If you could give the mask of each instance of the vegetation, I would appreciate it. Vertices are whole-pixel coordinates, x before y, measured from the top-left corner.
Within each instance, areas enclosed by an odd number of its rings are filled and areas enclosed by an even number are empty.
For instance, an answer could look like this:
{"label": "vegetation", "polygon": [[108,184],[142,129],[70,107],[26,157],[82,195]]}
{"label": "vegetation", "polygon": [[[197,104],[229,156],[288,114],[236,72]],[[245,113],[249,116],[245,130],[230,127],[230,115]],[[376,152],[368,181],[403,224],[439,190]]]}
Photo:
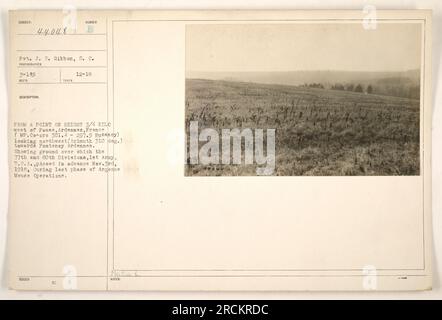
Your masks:
{"label": "vegetation", "polygon": [[[286,176],[311,175],[419,175],[420,162],[419,133],[419,100],[365,93],[356,85],[353,90],[345,89],[330,90],[308,86],[289,86],[213,80],[186,80],[186,129],[191,120],[198,121],[201,128],[207,127],[219,129],[226,128],[276,128],[276,166],[274,174]],[[186,165],[187,175],[255,175],[255,167],[251,165],[218,165],[214,166]]]}

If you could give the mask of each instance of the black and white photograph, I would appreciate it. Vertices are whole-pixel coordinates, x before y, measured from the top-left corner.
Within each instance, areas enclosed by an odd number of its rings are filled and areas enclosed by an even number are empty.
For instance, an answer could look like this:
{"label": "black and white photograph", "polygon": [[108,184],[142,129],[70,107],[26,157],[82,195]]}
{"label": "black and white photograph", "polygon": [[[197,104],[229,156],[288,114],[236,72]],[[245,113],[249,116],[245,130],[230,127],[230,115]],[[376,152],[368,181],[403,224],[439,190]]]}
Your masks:
{"label": "black and white photograph", "polygon": [[333,8],[308,3],[273,9],[274,3],[234,5],[218,1],[213,7],[197,4],[184,8],[152,4],[145,8],[127,1],[124,8],[75,6],[75,0],[63,7],[3,8],[4,63],[3,92],[0,120],[3,126],[0,191],[0,220],[4,219],[0,250],[0,299],[95,299],[184,299],[162,305],[162,318],[265,317],[277,318],[279,310],[264,299],[340,299],[441,298],[442,261],[441,204],[441,107],[440,64],[442,9],[419,3],[399,5],[348,2]]}
{"label": "black and white photograph", "polygon": [[186,26],[186,79],[185,90],[186,152],[185,176],[243,176],[266,175],[289,176],[407,176],[420,175],[420,140],[422,27],[420,23],[377,23],[371,27],[359,22],[330,22],[325,23],[197,24]]}

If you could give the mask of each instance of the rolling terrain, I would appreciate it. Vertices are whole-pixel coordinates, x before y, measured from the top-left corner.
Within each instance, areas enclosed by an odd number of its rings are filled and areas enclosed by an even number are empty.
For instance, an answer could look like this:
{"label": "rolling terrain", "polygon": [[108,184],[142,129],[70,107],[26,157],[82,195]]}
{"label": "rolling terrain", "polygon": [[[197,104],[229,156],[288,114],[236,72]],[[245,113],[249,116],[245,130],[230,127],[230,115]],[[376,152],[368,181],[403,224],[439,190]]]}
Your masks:
{"label": "rolling terrain", "polygon": [[[219,80],[186,79],[186,128],[187,132],[190,121],[198,121],[200,128],[211,128],[220,129],[247,128],[276,128],[276,163],[274,175],[289,176],[313,175],[318,176],[365,175],[419,175],[420,166],[419,155],[419,100],[413,99],[373,94],[296,86]],[[207,166],[199,165],[186,165],[186,175],[255,175],[255,165],[220,165]]]}

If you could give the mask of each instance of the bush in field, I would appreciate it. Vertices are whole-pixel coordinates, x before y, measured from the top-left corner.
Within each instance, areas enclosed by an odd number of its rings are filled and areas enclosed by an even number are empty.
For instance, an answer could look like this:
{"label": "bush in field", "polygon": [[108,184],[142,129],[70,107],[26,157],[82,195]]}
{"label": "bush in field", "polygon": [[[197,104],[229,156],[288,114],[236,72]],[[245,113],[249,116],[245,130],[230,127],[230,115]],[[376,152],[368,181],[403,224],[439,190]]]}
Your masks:
{"label": "bush in field", "polygon": [[363,91],[362,85],[358,84],[354,89],[355,92],[359,92],[362,93]]}

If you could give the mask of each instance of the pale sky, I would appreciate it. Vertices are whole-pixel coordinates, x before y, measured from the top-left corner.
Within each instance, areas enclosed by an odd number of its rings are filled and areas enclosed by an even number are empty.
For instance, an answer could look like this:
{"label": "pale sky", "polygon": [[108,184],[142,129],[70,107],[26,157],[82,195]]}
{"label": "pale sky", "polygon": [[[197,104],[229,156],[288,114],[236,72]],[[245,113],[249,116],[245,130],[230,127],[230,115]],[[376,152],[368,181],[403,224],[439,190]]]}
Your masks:
{"label": "pale sky", "polygon": [[413,69],[419,69],[421,62],[421,23],[383,23],[379,22],[376,30],[364,30],[362,23],[270,24],[263,24],[187,25],[186,30],[186,70],[190,72],[198,71],[225,72],[268,71],[325,70],[361,71],[403,71]]}

